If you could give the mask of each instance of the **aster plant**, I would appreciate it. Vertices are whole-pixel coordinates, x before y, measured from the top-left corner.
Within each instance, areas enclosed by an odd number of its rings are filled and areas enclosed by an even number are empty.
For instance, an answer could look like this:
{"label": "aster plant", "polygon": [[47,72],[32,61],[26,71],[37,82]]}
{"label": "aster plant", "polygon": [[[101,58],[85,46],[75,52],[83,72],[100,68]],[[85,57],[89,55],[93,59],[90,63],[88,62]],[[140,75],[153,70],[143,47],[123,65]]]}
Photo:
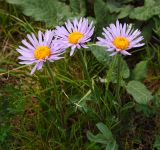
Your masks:
{"label": "aster plant", "polygon": [[143,37],[141,34],[141,31],[137,29],[136,30],[132,29],[132,25],[130,24],[125,24],[127,23],[121,24],[117,19],[116,24],[110,24],[109,27],[103,28],[103,30],[102,34],[104,37],[105,38],[97,37],[98,41],[97,40],[97,45],[106,47],[107,52],[111,52],[110,56],[114,56],[114,55],[118,54],[116,58],[117,60],[117,79],[116,94],[115,96],[117,100],[121,103],[120,100],[120,95],[119,97],[120,89],[121,71],[122,67],[120,55],[119,54],[126,55],[130,55],[132,54],[127,51],[130,50],[130,49],[140,47],[144,45],[144,43],[142,43]]}

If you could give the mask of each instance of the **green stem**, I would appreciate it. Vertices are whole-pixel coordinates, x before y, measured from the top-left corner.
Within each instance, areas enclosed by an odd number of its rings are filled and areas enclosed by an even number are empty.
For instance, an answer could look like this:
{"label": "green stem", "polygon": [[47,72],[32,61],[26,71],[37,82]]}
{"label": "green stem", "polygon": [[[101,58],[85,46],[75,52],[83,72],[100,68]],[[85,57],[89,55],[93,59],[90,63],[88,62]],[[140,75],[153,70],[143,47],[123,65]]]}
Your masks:
{"label": "green stem", "polygon": [[57,109],[60,110],[61,106],[60,108],[59,99],[58,90],[55,79],[54,75],[50,66],[49,62],[48,61],[44,64],[46,64],[46,67],[49,74],[51,78],[54,88],[55,95],[56,105]]}
{"label": "green stem", "polygon": [[[109,86],[111,82],[111,78],[113,74],[113,69],[115,68],[115,64],[117,60],[117,58],[115,55],[113,58],[113,61],[112,61],[108,71],[107,70],[107,74],[106,77],[107,81],[105,85],[105,88],[108,92],[107,93],[110,91],[109,88]],[[114,104],[112,99],[105,94],[105,99],[108,104],[108,111],[110,113],[111,113],[111,109],[112,109],[113,106],[116,111],[117,107],[115,104]],[[111,106],[110,108],[109,105],[110,107],[110,104],[111,104],[112,108]]]}
{"label": "green stem", "polygon": [[88,72],[87,65],[85,62],[82,52],[82,49],[78,50],[81,61],[83,69],[85,76],[87,79],[89,85],[92,91],[93,91],[91,78],[90,77]]}
{"label": "green stem", "polygon": [[106,82],[106,89],[108,90],[109,89],[109,85],[111,81],[111,79],[113,72],[114,67],[117,60],[117,57],[115,56],[114,55],[113,60],[110,66],[108,71],[107,72],[106,80],[107,78],[108,82]]}
{"label": "green stem", "polygon": [[94,43],[91,43],[87,44],[87,46],[96,46],[98,44]]}
{"label": "green stem", "polygon": [[[82,65],[84,73],[85,76],[88,82],[88,84],[96,100],[99,100],[100,98],[100,96],[96,93],[94,88],[92,86],[92,81],[89,75],[88,68],[87,70],[87,65],[83,56],[81,48],[78,52],[79,52],[79,54]],[[98,108],[101,113],[101,111],[100,102],[99,104],[98,102]],[[95,87],[96,89],[96,84]],[[101,115],[102,117],[102,114]]]}
{"label": "green stem", "polygon": [[121,104],[120,99],[120,87],[121,73],[121,62],[120,55],[117,55],[118,59],[117,62],[118,64],[117,68],[118,66],[117,71],[117,81],[116,94],[116,98]]}

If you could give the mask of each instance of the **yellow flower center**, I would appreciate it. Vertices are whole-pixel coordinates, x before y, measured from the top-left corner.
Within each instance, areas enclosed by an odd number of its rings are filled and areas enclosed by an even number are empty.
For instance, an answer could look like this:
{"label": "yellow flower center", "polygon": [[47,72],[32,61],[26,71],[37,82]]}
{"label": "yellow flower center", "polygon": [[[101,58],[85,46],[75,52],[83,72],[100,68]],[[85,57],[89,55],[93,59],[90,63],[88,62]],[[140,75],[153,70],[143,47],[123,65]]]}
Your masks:
{"label": "yellow flower center", "polygon": [[68,38],[69,42],[73,44],[77,44],[78,40],[82,38],[84,35],[82,33],[78,32],[71,32],[73,33],[69,34]]}
{"label": "yellow flower center", "polygon": [[40,59],[44,59],[48,56],[49,57],[51,52],[49,47],[47,46],[39,46],[35,49],[34,54],[35,58],[39,60]]}
{"label": "yellow flower center", "polygon": [[119,36],[115,38],[113,42],[113,43],[116,47],[117,48],[123,50],[127,48],[128,48],[129,44],[129,40],[125,37],[123,37]]}

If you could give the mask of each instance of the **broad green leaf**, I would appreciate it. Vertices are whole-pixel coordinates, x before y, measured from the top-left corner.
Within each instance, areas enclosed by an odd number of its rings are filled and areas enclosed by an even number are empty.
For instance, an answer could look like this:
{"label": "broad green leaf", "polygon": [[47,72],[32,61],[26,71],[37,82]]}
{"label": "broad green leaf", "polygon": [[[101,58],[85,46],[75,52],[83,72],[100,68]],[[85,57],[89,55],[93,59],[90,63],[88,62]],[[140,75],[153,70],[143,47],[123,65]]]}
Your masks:
{"label": "broad green leaf", "polygon": [[156,114],[157,110],[156,107],[152,107],[147,105],[141,105],[143,104],[140,105],[139,103],[138,106],[137,104],[135,108],[136,112],[143,114],[145,117],[152,117]]}
{"label": "broad green leaf", "polygon": [[85,112],[86,114],[89,110],[88,106],[87,106],[86,102],[90,97],[90,91],[89,91],[86,93],[87,94],[82,97],[81,95],[75,95],[70,98],[70,100],[75,106],[76,111],[77,109],[84,113]]}
{"label": "broad green leaf", "polygon": [[116,150],[118,149],[118,145],[116,143],[115,139],[113,137],[112,133],[105,124],[104,124],[100,122],[101,123],[97,123],[96,125],[98,129],[99,129],[102,134],[93,135],[89,130],[87,133],[87,137],[90,141],[98,143],[101,143],[106,145],[106,148],[104,149],[109,150]]}
{"label": "broad green leaf", "polygon": [[106,4],[103,0],[95,0],[94,4],[94,8],[95,16],[98,22],[106,22],[107,21],[107,17],[109,12],[108,8]]}
{"label": "broad green leaf", "polygon": [[118,16],[119,20],[120,19],[127,17],[133,9],[133,6],[129,5],[124,6],[126,7],[121,8],[121,10]]}
{"label": "broad green leaf", "polygon": [[118,150],[118,146],[115,140],[114,140],[110,142],[109,142],[105,148],[105,150]]}
{"label": "broad green leaf", "polygon": [[121,10],[123,6],[122,3],[120,3],[113,1],[108,1],[107,4],[107,6],[110,12],[113,13],[119,13]]}
{"label": "broad green leaf", "polygon": [[130,71],[128,65],[124,59],[122,58],[124,57],[120,57],[120,62],[116,61],[114,68],[114,69],[118,69],[116,68],[120,65],[117,64],[121,63],[120,64],[121,69],[120,67],[121,70],[121,74],[123,78],[128,78],[130,75]]}
{"label": "broad green leaf", "polygon": [[112,138],[112,133],[106,125],[100,122],[101,123],[97,123],[96,125],[97,127],[100,131],[106,138],[107,139],[112,139],[113,137]]}
{"label": "broad green leaf", "polygon": [[[117,60],[119,59],[115,59],[116,55],[115,57],[109,56],[111,54],[106,50],[107,48],[100,46],[90,46],[90,49],[91,51],[98,61],[104,65],[109,66],[107,67],[111,67],[111,64],[113,64],[113,69],[112,76],[113,80],[117,78],[117,69],[119,62]],[[130,71],[128,66],[126,62],[123,58],[124,57],[119,56],[122,58],[120,58],[121,76],[124,78],[128,78],[130,75]],[[116,81],[117,80],[113,81],[116,82]]]}
{"label": "broad green leaf", "polygon": [[41,21],[46,23],[49,26],[53,26],[63,22],[66,19],[72,15],[70,10],[69,6],[62,2],[60,2],[57,0],[5,0],[9,3],[14,4],[22,8],[23,12],[26,16],[29,16],[33,18],[37,21]]}
{"label": "broad green leaf", "polygon": [[[119,55],[115,56],[116,59],[113,58],[109,65],[107,66],[110,66],[113,62],[114,60],[114,63],[112,73],[111,79],[113,83],[117,83],[118,75],[118,67],[120,70],[120,79],[121,77],[120,85],[123,86],[125,85],[125,81],[121,79],[124,79],[122,78],[127,79],[130,75],[130,71],[128,66],[126,62],[121,55],[117,56]],[[118,57],[120,57],[119,59],[118,61]]]}
{"label": "broad green leaf", "polygon": [[109,10],[110,13],[113,13],[111,14],[112,16],[114,12],[115,14],[116,13],[119,15],[115,17],[118,18],[119,18],[119,19],[127,17],[133,9],[133,6],[128,4],[129,5],[126,5],[127,1],[126,0],[123,2],[124,1],[117,2],[113,1],[109,1],[107,2],[107,6]]}
{"label": "broad green leaf", "polygon": [[155,3],[155,0],[145,0],[145,6],[151,7],[149,6],[155,5],[156,1]]}
{"label": "broad green leaf", "polygon": [[102,28],[106,26],[112,22],[114,22],[116,20],[116,16],[115,14],[111,14],[109,10],[108,3],[109,2],[105,2],[102,0],[95,0],[94,5],[94,11],[97,22],[97,29],[96,27],[97,33],[101,34],[101,32]]}
{"label": "broad green leaf", "polygon": [[109,56],[109,52],[107,52],[105,47],[97,46],[90,46],[90,49],[93,54],[99,62],[105,65],[111,64],[110,63],[112,59],[112,58],[113,57]]}
{"label": "broad green leaf", "polygon": [[84,0],[70,0],[70,5],[71,9],[74,14],[83,16],[86,15],[86,1]]}
{"label": "broad green leaf", "polygon": [[106,139],[107,138],[103,135],[101,134],[93,135],[89,130],[87,133],[87,138],[91,141],[97,143],[105,144],[106,146],[105,150],[117,150],[118,148],[118,146],[115,140],[113,139],[108,139],[110,140]]}
{"label": "broad green leaf", "polygon": [[133,10],[130,14],[130,18],[140,20],[144,20],[144,21],[149,19],[153,16],[156,15],[160,15],[160,8],[159,10],[160,6],[160,1],[158,0],[145,0],[145,4],[144,6],[138,7],[134,9]]}
{"label": "broad green leaf", "polygon": [[103,144],[107,144],[108,142],[105,136],[101,134],[93,135],[89,130],[87,133],[87,137],[90,141]]}
{"label": "broad green leaf", "polygon": [[143,26],[142,30],[142,34],[146,42],[149,42],[151,40],[152,36],[152,32],[155,25],[154,24],[153,20],[148,21],[145,25],[146,26]]}
{"label": "broad green leaf", "polygon": [[145,79],[147,75],[147,67],[148,61],[142,61],[137,64],[136,65],[133,71],[133,75],[132,75],[134,80],[139,80],[140,81]]}
{"label": "broad green leaf", "polygon": [[138,81],[130,81],[127,86],[126,88],[128,93],[132,95],[136,102],[140,104],[148,104],[148,102],[154,97],[150,94],[152,93],[145,87],[145,85]]}

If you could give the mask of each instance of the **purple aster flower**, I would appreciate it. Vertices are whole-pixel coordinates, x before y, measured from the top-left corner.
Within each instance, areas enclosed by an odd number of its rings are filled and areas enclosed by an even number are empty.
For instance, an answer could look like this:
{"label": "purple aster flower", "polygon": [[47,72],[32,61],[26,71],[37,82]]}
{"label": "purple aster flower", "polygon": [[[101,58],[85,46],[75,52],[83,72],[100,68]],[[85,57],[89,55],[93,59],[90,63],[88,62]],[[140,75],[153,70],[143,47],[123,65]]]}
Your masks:
{"label": "purple aster flower", "polygon": [[142,35],[141,37],[141,33],[138,29],[134,31],[131,24],[129,25],[125,23],[123,26],[117,19],[116,24],[117,25],[112,24],[111,23],[109,27],[103,28],[102,36],[103,34],[104,38],[99,37],[96,39],[100,40],[97,42],[98,45],[107,47],[107,51],[111,52],[113,53],[109,56],[112,56],[118,53],[118,52],[123,54],[124,55],[131,55],[128,51],[129,49],[143,46],[145,44],[143,43],[139,43],[144,39]]}
{"label": "purple aster flower", "polygon": [[79,23],[77,19],[74,19],[73,23],[69,22],[71,21],[69,20],[65,23],[65,27],[63,26],[57,26],[55,32],[55,34],[58,39],[58,43],[63,47],[66,49],[66,48],[71,47],[70,56],[72,56],[76,48],[80,49],[81,47],[86,48],[88,48],[86,44],[85,46],[85,43],[91,40],[92,39],[90,39],[93,34],[94,30],[93,23],[92,21],[89,25],[88,19],[82,18],[80,18]]}
{"label": "purple aster flower", "polygon": [[23,46],[18,46],[20,47],[16,50],[22,55],[17,58],[21,60],[19,63],[22,64],[30,64],[35,63],[35,65],[32,70],[31,73],[32,75],[36,70],[40,70],[42,67],[44,62],[48,60],[48,61],[53,62],[54,60],[58,60],[64,57],[59,56],[63,53],[64,53],[64,50],[59,48],[58,44],[56,44],[55,39],[53,41],[54,35],[54,31],[48,30],[44,33],[43,34],[40,30],[38,33],[38,40],[36,37],[33,33],[29,35],[28,33],[27,38],[29,39],[25,40],[27,39],[22,40],[22,42]]}

